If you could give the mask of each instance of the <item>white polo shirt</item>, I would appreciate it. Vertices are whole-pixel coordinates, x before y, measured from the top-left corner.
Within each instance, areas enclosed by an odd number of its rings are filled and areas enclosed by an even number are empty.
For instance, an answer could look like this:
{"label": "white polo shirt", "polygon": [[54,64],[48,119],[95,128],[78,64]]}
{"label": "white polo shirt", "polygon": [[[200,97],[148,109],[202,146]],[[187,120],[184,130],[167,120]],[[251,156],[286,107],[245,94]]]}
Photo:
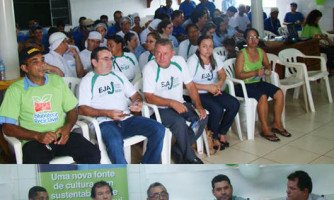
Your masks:
{"label": "white polo shirt", "polygon": [[117,72],[121,72],[127,77],[130,82],[133,81],[137,74],[140,73],[140,69],[139,68],[137,59],[133,53],[125,52],[123,52],[122,56],[114,56],[113,59],[113,70]]}
{"label": "white polo shirt", "polygon": [[230,25],[235,28],[237,27],[241,30],[244,31],[248,28],[247,27],[250,23],[250,21],[246,14],[245,14],[242,16],[239,15],[239,14],[235,14],[237,15],[233,16],[229,23],[229,25]]}
{"label": "white polo shirt", "polygon": [[150,51],[146,51],[142,53],[139,57],[139,67],[141,70],[142,71],[145,65],[150,61],[156,58],[154,56]]}
{"label": "white polo shirt", "polygon": [[163,68],[158,66],[156,60],[152,60],[146,64],[143,70],[143,91],[147,93],[152,93],[155,95],[168,99],[172,99],[178,101],[182,103],[184,102],[183,95],[183,84],[189,84],[192,80],[188,68],[187,64],[184,59],[180,56],[173,56],[171,60],[170,64],[168,68]]}
{"label": "white polo shirt", "polygon": [[[204,65],[204,69],[200,64],[199,59],[197,55],[195,54],[194,54],[188,59],[187,64],[188,64],[190,73],[193,78],[193,80],[195,83],[204,84],[212,84],[217,82],[218,80],[218,71],[219,71],[223,68],[223,64],[219,59],[215,59],[217,65],[213,71],[212,68],[211,64],[207,65]],[[206,93],[209,91],[203,90],[199,90],[199,93]]]}
{"label": "white polo shirt", "polygon": [[[79,106],[84,105],[89,106],[96,109],[106,109],[110,110],[115,109],[120,110],[126,113],[130,113],[128,102],[129,98],[137,92],[133,86],[122,73],[115,72],[111,72],[106,75],[99,75],[92,71],[82,78],[79,88]],[[101,123],[105,121],[111,121],[112,119],[105,117],[98,117],[97,120]]]}
{"label": "white polo shirt", "polygon": [[190,43],[189,39],[182,41],[179,46],[178,51],[178,55],[183,57],[186,60],[192,55],[195,53],[198,48],[197,44],[196,46],[195,46],[191,44]]}

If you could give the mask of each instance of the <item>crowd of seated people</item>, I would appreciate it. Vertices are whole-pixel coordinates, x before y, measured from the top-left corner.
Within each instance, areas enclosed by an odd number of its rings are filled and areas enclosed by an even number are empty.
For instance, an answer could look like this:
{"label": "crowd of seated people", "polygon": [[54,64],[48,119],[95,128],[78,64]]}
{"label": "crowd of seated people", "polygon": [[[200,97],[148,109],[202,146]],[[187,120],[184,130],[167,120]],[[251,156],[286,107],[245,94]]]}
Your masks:
{"label": "crowd of seated people", "polygon": [[[22,49],[35,48],[44,54],[43,57],[44,67],[47,73],[53,73],[61,76],[83,78],[95,71],[95,67],[92,63],[94,59],[98,61],[101,58],[93,58],[92,52],[98,47],[106,47],[112,56],[103,58],[105,60],[112,59],[105,65],[112,68],[110,73],[121,74],[131,83],[143,77],[145,90],[146,81],[157,76],[154,84],[159,83],[159,78],[163,78],[162,89],[150,88],[147,92],[147,99],[161,108],[167,108],[187,119],[183,114],[189,112],[189,107],[182,98],[177,99],[177,104],[173,96],[166,96],[166,92],[181,84],[198,86],[193,97],[196,108],[203,109],[202,104],[214,116],[214,109],[208,107],[212,102],[203,102],[210,96],[219,103],[225,101],[226,95],[220,89],[225,78],[220,61],[213,60],[213,48],[224,46],[227,52],[225,59],[236,58],[236,77],[245,81],[251,96],[258,101],[258,111],[262,127],[261,136],[271,141],[279,141],[276,133],[287,137],[291,134],[283,128],[280,116],[284,105],[281,89],[261,81],[265,68],[270,69],[268,60],[264,51],[257,47],[259,42],[259,33],[254,29],[249,29],[251,25],[245,5],[240,5],[237,10],[233,5],[224,13],[212,6],[211,2],[203,1],[197,6],[191,1],[183,1],[178,11],[171,9],[171,0],[166,0],[166,6],[156,9],[155,18],[146,23],[145,27],[141,27],[139,14],[123,16],[123,12],[118,10],[113,13],[114,24],[108,23],[108,16],[104,15],[94,21],[85,17],[80,17],[79,26],[75,27],[69,32],[64,32],[64,24],[59,22],[57,27],[50,27],[48,35],[43,34],[43,28],[34,20],[30,27],[30,37],[25,39],[19,36],[19,50],[21,55]],[[209,117],[209,130],[213,132],[217,150],[228,146],[226,134],[236,113],[234,109],[229,114],[230,108],[226,104],[224,110],[219,115],[220,121],[213,122],[213,117]],[[318,26],[319,21],[322,15],[313,16],[311,12],[307,19],[302,33],[304,36],[325,38]],[[201,163],[188,148],[194,141],[190,140],[189,144],[177,144],[179,149],[175,153],[177,162],[184,163]],[[277,8],[272,8],[269,17],[264,21],[265,29],[276,34],[281,22],[277,18],[279,12]],[[296,11],[297,5],[291,2],[291,10],[284,19],[284,23],[290,23],[303,24],[303,18]],[[210,82],[210,88],[202,83],[202,79],[194,83],[196,76],[194,69],[210,73],[214,72],[216,78]],[[275,101],[275,115],[272,128],[267,121],[268,110],[267,97],[272,97]],[[174,77],[177,73],[165,73],[166,68],[175,68],[180,70],[184,77],[180,78]],[[240,39],[249,46],[238,53],[236,47]],[[322,52],[332,52],[333,42],[329,40],[329,48],[322,48]],[[328,53],[329,69],[333,66],[332,53]],[[198,68],[194,68],[192,60],[199,60],[200,64]],[[120,120],[120,118],[109,115],[109,121]],[[157,52],[157,43],[164,47],[161,52]],[[197,138],[196,132],[190,132],[191,138]],[[188,138],[179,138],[180,142],[185,143]],[[172,126],[170,121],[166,122],[162,119],[163,124]],[[204,113],[200,113],[199,119],[205,119]],[[171,41],[172,49],[167,48],[169,44],[165,41]],[[145,73],[154,77],[145,78]],[[171,101],[164,101],[160,98],[169,99]],[[239,108],[235,102],[233,108]],[[169,61],[163,53],[168,54]],[[194,74],[184,75],[190,71]],[[236,94],[242,96],[238,89]],[[260,87],[263,92],[258,92]],[[120,84],[125,84],[122,80]],[[129,98],[132,94],[127,94]],[[221,147],[217,147],[221,143]]]}

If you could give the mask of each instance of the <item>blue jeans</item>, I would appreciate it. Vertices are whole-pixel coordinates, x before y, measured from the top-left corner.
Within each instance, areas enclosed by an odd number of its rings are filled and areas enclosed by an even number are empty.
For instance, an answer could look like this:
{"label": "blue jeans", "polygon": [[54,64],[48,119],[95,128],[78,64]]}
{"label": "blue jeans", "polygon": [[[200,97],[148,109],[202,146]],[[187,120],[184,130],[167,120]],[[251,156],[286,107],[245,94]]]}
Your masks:
{"label": "blue jeans", "polygon": [[[202,120],[199,120],[199,117],[190,103],[184,103],[188,110],[187,112],[179,114],[172,108],[159,109],[160,114],[162,122],[162,124],[169,128],[176,140],[176,142],[172,149],[173,155],[179,157],[175,160],[177,164],[192,160],[197,157],[196,156],[191,146],[202,134],[207,123],[208,117]],[[198,131],[195,133],[191,128],[187,126],[186,121],[193,123],[198,121]]]}
{"label": "blue jeans", "polygon": [[164,126],[156,121],[151,119],[139,116],[134,116],[122,121],[109,121],[101,123],[100,127],[103,140],[106,146],[108,155],[112,162],[116,164],[127,164],[124,154],[123,147],[124,143],[122,139],[136,135],[142,135],[148,138],[147,148],[145,153],[142,159],[141,163],[150,164],[157,164],[161,163],[161,153],[163,145],[163,141],[165,130]]}
{"label": "blue jeans", "polygon": [[200,98],[203,106],[206,110],[208,110],[210,114],[209,113],[208,128],[213,132],[213,136],[214,140],[219,138],[219,134],[221,134],[225,135],[231,127],[235,117],[238,112],[240,105],[239,101],[234,97],[230,95],[225,92],[222,92],[222,94],[217,96],[214,96],[210,93],[200,94]]}

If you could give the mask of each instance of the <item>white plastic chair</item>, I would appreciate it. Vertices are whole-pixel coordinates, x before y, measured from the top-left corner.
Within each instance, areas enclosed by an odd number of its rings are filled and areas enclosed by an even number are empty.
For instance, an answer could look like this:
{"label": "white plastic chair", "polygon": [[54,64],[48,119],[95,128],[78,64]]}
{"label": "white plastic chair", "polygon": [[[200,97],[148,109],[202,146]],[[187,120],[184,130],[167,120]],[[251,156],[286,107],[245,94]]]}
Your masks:
{"label": "white plastic chair", "polygon": [[[23,158],[22,143],[18,139],[14,137],[8,136],[4,133],[3,134],[6,141],[7,141],[12,152],[15,156],[17,165],[18,164],[23,164]],[[71,156],[62,156],[58,157],[55,157],[55,158],[51,160],[49,164],[72,164],[75,162]],[[86,124],[82,122],[78,121],[76,123],[76,127],[80,127],[84,136],[84,137],[88,135],[89,130],[87,124]],[[89,141],[89,138],[85,138],[88,139]]]}
{"label": "white plastic chair", "polygon": [[[245,113],[246,117],[246,126],[247,136],[248,140],[254,140],[255,125],[257,102],[254,98],[249,98],[247,92],[245,84],[243,80],[237,79],[235,77],[235,58],[230,58],[232,59],[225,60],[223,65],[227,75],[228,79],[233,82],[233,84],[229,84],[229,90],[230,94],[236,97],[241,103],[239,112]],[[235,89],[234,84],[239,84],[241,85],[244,96],[245,97],[239,97],[235,95]]]}
{"label": "white plastic chair", "polygon": [[213,54],[215,58],[219,58],[222,62],[225,61],[226,58],[228,53],[224,46],[220,46],[222,47],[218,47],[214,48],[213,53]]}
{"label": "white plastic chair", "polygon": [[[320,70],[308,71],[307,72],[304,77],[305,79],[308,98],[310,109],[313,112],[315,112],[315,109],[309,81],[315,81],[319,79],[324,79],[327,91],[328,99],[331,104],[333,102],[329,83],[328,74],[329,74],[326,67],[326,61],[324,57],[320,56],[308,56],[303,54],[303,53],[296,49],[292,48],[288,48],[283,50],[279,52],[279,56],[282,61],[285,62],[289,62],[298,63],[297,61],[297,57],[319,59],[321,64],[321,68]],[[293,70],[287,70],[286,72],[286,76],[290,76],[296,72]],[[297,91],[296,96],[298,93]]]}
{"label": "white plastic chair", "polygon": [[[281,62],[278,56],[274,54],[268,53],[267,52],[268,59],[272,66],[272,71],[275,71],[276,65],[279,64],[284,66],[285,67],[285,71],[289,70],[293,70],[297,73],[295,73],[291,76],[279,80],[279,86],[283,92],[284,96],[284,101],[285,103],[286,94],[287,90],[295,88],[295,89],[298,88],[303,87],[303,93],[305,104],[306,111],[308,112],[308,106],[307,93],[305,81],[304,76],[305,78],[305,73],[307,73],[306,66],[303,64],[297,64],[293,63]],[[283,108],[282,117],[282,121],[285,126],[285,105]]]}

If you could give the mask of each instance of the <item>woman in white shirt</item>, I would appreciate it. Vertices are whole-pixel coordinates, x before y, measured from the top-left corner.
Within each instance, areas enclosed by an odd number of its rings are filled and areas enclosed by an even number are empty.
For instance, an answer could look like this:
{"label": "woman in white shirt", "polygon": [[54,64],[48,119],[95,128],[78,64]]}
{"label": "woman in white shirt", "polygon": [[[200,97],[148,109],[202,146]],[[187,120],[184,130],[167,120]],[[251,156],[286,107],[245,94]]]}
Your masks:
{"label": "woman in white shirt", "polygon": [[158,33],[154,32],[150,32],[147,36],[146,42],[147,51],[146,51],[139,56],[139,66],[142,71],[144,67],[149,61],[155,59],[154,54],[155,44],[158,39],[160,39],[160,35]]}
{"label": "woman in white shirt", "polygon": [[209,111],[209,117],[208,126],[209,130],[213,132],[214,145],[214,149],[218,150],[218,149],[222,150],[229,146],[226,135],[232,124],[240,106],[239,102],[236,98],[221,90],[221,89],[224,84],[226,79],[226,75],[221,61],[213,57],[213,41],[211,36],[200,36],[198,40],[198,49],[196,53],[189,58],[187,63],[194,82],[198,90],[202,104],[205,109]]}

